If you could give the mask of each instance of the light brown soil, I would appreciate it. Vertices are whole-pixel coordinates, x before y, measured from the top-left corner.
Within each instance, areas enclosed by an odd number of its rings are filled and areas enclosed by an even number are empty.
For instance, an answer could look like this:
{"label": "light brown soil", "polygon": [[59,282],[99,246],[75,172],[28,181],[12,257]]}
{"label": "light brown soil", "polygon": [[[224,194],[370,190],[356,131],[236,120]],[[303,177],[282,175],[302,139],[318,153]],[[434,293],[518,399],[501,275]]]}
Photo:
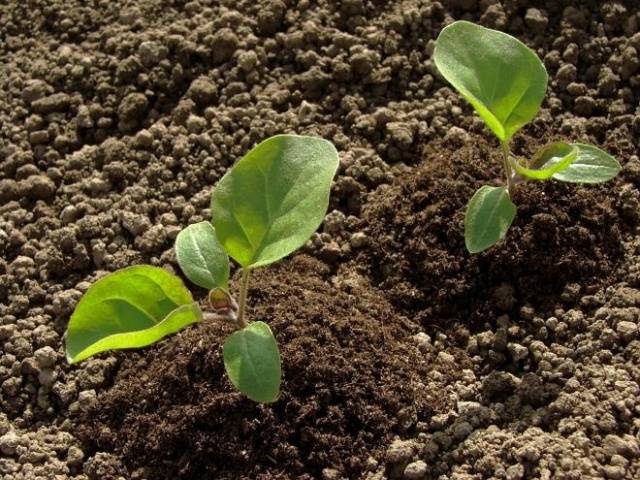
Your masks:
{"label": "light brown soil", "polygon": [[[49,478],[81,480],[340,479],[632,479],[640,477],[640,303],[639,184],[640,13],[636,1],[585,2],[464,0],[224,1],[211,0],[49,1],[3,3],[0,7],[0,480],[25,480]],[[219,346],[228,325],[200,324],[144,350],[104,354],[72,368],[64,360],[62,335],[76,302],[97,276],[139,262],[177,270],[172,244],[181,227],[210,217],[209,194],[219,177],[258,140],[284,132],[319,135],[334,142],[342,160],[325,223],[300,254],[256,274],[251,290],[251,314],[270,323],[282,347],[284,375],[282,399],[270,406],[258,406],[234,392],[224,375]],[[470,107],[441,80],[430,57],[439,30],[454,19],[467,19],[517,35],[542,57],[550,75],[549,91],[539,117],[516,137],[513,148],[524,156],[552,139],[592,142],[614,154],[625,167],[616,181],[593,187],[549,183],[520,185],[517,193],[518,217],[505,242],[476,257],[463,250],[462,218],[466,202],[478,185],[502,182],[495,142]]]}

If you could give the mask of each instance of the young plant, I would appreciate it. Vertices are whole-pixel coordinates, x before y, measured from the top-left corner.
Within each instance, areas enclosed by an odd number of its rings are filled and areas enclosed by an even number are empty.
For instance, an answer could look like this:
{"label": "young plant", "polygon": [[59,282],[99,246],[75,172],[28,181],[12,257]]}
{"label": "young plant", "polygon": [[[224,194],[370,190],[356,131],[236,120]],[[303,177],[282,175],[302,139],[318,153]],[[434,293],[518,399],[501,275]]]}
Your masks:
{"label": "young plant", "polygon": [[485,28],[466,21],[456,21],[442,30],[436,42],[434,61],[441,74],[474,108],[500,142],[506,181],[504,186],[482,186],[471,198],[465,214],[465,243],[469,252],[478,253],[492,246],[504,238],[516,214],[516,207],[511,199],[516,184],[528,179],[542,181],[553,179],[572,183],[598,183],[608,181],[617,175],[621,168],[616,159],[594,146],[577,143],[558,142],[545,146],[530,160],[515,158],[510,151],[510,140],[517,131],[533,119],[538,112],[547,88],[548,77],[545,67],[535,53],[520,41],[505,33]]}
{"label": "young plant", "polygon": [[[68,361],[73,364],[105,350],[143,347],[204,318],[233,321],[238,329],[224,340],[223,355],[225,369],[233,385],[253,401],[264,403],[278,400],[281,381],[281,358],[275,338],[269,326],[261,321],[249,322],[245,316],[251,270],[275,262],[300,248],[320,225],[327,211],[331,184],[338,167],[338,153],[331,143],[319,138],[289,135],[278,135],[265,140],[250,151],[225,174],[213,191],[211,204],[213,219],[188,226],[176,238],[175,249],[178,262],[186,277],[194,283],[209,290],[208,300],[212,311],[204,314],[180,279],[163,269],[146,265],[133,266],[112,273],[94,283],[80,300],[69,322],[66,334],[66,352]],[[240,265],[241,274],[238,302],[228,291],[230,256]]]}

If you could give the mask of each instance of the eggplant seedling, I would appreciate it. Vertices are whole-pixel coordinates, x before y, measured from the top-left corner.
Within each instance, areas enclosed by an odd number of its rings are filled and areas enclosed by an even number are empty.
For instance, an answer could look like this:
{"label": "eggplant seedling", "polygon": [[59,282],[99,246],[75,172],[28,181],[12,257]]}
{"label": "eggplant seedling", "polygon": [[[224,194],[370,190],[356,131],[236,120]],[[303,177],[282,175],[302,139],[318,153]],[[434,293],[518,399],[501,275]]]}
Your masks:
{"label": "eggplant seedling", "polygon": [[492,246],[504,238],[516,215],[516,207],[511,199],[516,184],[525,180],[545,181],[550,179],[576,183],[598,183],[608,181],[617,175],[621,168],[617,160],[597,147],[580,143],[555,142],[544,147],[530,159],[516,158],[510,151],[510,141],[515,133],[534,118],[539,110],[547,89],[548,77],[545,67],[535,53],[524,44],[512,36],[465,21],[456,21],[442,30],[436,42],[434,61],[441,74],[473,107],[500,142],[506,181],[504,186],[482,186],[471,198],[465,214],[465,243],[469,252],[478,253]]}
{"label": "eggplant seedling", "polygon": [[[327,211],[331,184],[339,163],[336,148],[329,142],[320,138],[290,135],[278,135],[261,142],[233,166],[222,178],[213,191],[211,205],[213,219],[188,226],[176,237],[175,249],[177,260],[186,277],[194,283],[209,290],[208,302],[212,311],[204,313],[180,279],[162,268],[140,265],[119,270],[95,282],[82,297],[70,319],[66,333],[66,353],[69,363],[75,363],[103,351],[147,346],[193,323],[209,318],[234,322],[238,329],[224,340],[223,359],[226,372],[234,386],[253,401],[267,403],[278,400],[281,381],[281,358],[275,338],[269,326],[263,321],[247,321],[246,309],[251,271],[279,260],[300,248],[320,225]],[[229,292],[230,257],[237,262],[241,271],[238,301]]]}

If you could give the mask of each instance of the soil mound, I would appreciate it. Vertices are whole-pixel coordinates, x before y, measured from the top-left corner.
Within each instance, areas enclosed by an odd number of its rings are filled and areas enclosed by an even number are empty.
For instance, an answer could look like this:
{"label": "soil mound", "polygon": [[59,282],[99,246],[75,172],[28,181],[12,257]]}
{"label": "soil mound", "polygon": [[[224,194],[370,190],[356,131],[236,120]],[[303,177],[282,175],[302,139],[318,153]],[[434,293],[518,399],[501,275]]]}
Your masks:
{"label": "soil mound", "polygon": [[[250,295],[260,306],[250,312],[252,318],[269,321],[281,346],[285,379],[281,399],[273,405],[258,405],[234,391],[224,373],[219,343],[231,330],[231,325],[202,324],[141,354],[126,356],[108,393],[102,396],[100,405],[83,420],[81,437],[98,449],[118,450],[131,467],[144,466],[146,478],[162,479],[189,478],[233,479],[244,478],[317,478],[329,464],[355,479],[366,470],[369,457],[390,442],[394,435],[409,435],[417,426],[445,407],[446,401],[438,397],[435,382],[427,387],[429,372],[439,366],[433,355],[425,354],[411,337],[418,329],[408,319],[396,313],[379,292],[367,285],[367,280],[352,271],[330,278],[328,266],[309,257],[299,255],[295,260],[255,274]],[[450,380],[456,376],[455,370],[448,368]],[[462,354],[460,364],[466,363]]]}
{"label": "soil mound", "polygon": [[[558,182],[529,182],[517,185],[514,197],[518,212],[504,242],[478,255],[469,255],[464,245],[464,215],[467,203],[477,188],[484,184],[499,185],[503,183],[498,147],[478,136],[467,135],[464,144],[452,145],[451,140],[427,146],[423,163],[401,178],[392,186],[384,186],[370,196],[363,215],[372,238],[372,249],[362,254],[360,260],[366,256],[381,289],[387,292],[395,303],[427,323],[446,324],[452,319],[462,323],[481,322],[498,314],[511,312],[520,305],[529,304],[542,311],[549,311],[564,298],[572,301],[580,294],[592,292],[611,278],[622,258],[622,234],[633,232],[637,218],[624,219],[623,204],[610,194],[614,185],[583,186]],[[537,141],[525,148],[535,152]]]}

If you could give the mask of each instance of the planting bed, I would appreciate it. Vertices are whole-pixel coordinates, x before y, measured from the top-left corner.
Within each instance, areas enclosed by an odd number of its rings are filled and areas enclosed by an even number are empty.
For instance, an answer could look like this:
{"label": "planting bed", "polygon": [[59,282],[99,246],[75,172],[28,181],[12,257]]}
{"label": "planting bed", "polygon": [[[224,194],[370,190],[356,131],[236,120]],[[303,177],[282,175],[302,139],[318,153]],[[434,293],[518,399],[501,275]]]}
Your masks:
{"label": "planting bed", "polygon": [[[640,9],[635,1],[419,0],[97,1],[2,2],[0,14],[0,479],[6,480],[408,479],[640,479],[640,191],[640,158]],[[92,281],[109,271],[144,262],[178,271],[172,244],[182,227],[210,217],[209,196],[213,185],[255,142],[277,133],[312,134],[333,141],[341,159],[326,220],[301,253],[256,273],[250,291],[249,316],[269,322],[281,346],[284,378],[280,401],[258,406],[235,391],[224,374],[220,344],[232,325],[203,322],[142,350],[103,354],[72,367],[65,362],[62,336],[73,307]],[[549,90],[539,117],[514,138],[515,153],[530,154],[547,142],[562,139],[591,142],[615,155],[624,168],[616,180],[597,186],[531,182],[516,189],[518,215],[504,243],[473,257],[464,248],[463,218],[466,201],[481,184],[502,182],[498,144],[466,103],[437,74],[431,58],[438,31],[457,18],[509,32],[536,50],[550,74]]]}

